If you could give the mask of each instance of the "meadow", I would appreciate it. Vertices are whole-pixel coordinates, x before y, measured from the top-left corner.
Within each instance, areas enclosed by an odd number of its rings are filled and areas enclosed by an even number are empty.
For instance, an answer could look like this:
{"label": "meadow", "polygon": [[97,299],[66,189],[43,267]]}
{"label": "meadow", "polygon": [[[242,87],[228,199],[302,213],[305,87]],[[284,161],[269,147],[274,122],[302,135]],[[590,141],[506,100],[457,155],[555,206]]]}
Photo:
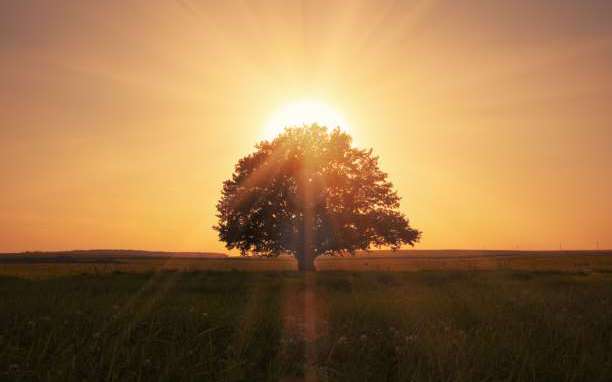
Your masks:
{"label": "meadow", "polygon": [[42,263],[6,262],[0,265],[0,380],[110,381],[193,380],[217,381],[294,380],[345,381],[534,381],[608,381],[612,379],[612,273],[609,256],[586,256],[583,260],[569,259],[562,270],[527,270],[506,268],[417,270],[409,272],[382,272],[334,271],[305,274],[291,271],[262,272],[216,271],[164,266],[168,260],[135,260],[129,263]]}
{"label": "meadow", "polygon": [[[121,272],[196,271],[297,271],[296,261],[290,256],[268,257],[231,257],[217,253],[146,252],[142,251],[110,250],[89,250],[87,251],[43,252],[0,254],[0,275],[17,276],[29,278],[88,273],[98,274],[117,271]],[[355,256],[322,256],[317,258],[315,262],[317,269],[321,271],[396,272],[401,271],[440,271],[501,270],[582,272],[599,271],[612,271],[612,251],[511,251],[477,250],[401,250],[393,252],[383,250],[359,253]]]}

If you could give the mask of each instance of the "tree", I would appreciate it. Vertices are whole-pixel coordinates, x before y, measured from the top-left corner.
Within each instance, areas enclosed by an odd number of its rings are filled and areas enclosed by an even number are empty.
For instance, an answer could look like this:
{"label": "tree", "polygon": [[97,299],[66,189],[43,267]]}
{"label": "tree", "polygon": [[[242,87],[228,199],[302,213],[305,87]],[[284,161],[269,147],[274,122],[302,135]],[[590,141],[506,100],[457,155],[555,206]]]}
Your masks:
{"label": "tree", "polygon": [[253,153],[239,160],[231,178],[223,183],[222,195],[217,207],[219,221],[215,228],[228,249],[239,249],[242,255],[256,254],[266,256],[274,256],[284,253],[291,253],[297,258],[299,270],[314,270],[314,258],[323,254],[355,253],[357,249],[366,250],[372,246],[388,246],[395,250],[404,244],[414,245],[420,238],[420,231],[411,228],[405,216],[398,211],[400,198],[387,178],[387,174],[379,170],[377,157],[373,156],[372,151],[353,148],[351,137],[338,129],[328,132],[327,128],[315,125],[287,128],[273,140],[260,142]]}

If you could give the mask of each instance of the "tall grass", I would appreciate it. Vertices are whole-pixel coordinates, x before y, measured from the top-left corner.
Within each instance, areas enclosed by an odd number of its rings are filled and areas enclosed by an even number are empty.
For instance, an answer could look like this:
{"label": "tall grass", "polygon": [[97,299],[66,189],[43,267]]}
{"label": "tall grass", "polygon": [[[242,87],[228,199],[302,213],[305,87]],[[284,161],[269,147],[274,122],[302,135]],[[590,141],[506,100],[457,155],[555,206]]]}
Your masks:
{"label": "tall grass", "polygon": [[181,272],[131,273],[105,273],[63,276],[34,280],[4,276],[0,278],[0,380],[114,381],[189,380],[226,381],[277,380],[314,376],[320,380],[367,381],[387,380],[410,381],[534,381],[608,381],[612,379],[612,273],[559,273],[491,271],[485,272],[341,273],[312,274],[310,282],[299,273]]}

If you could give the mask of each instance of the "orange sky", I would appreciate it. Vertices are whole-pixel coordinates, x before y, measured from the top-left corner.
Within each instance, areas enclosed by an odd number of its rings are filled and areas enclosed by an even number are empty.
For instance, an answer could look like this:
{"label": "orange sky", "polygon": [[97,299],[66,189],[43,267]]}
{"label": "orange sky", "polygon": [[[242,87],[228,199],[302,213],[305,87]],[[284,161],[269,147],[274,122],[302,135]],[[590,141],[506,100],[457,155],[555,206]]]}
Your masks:
{"label": "orange sky", "polygon": [[2,2],[0,15],[0,251],[106,248],[212,251],[224,250],[211,228],[222,181],[230,176],[234,163],[266,135],[265,125],[275,111],[294,100],[311,99],[326,103],[344,116],[358,145],[372,147],[403,198],[402,209],[424,236],[417,248],[521,248],[546,249],[612,247],[612,4],[608,1],[380,1],[144,1],[24,1]]}

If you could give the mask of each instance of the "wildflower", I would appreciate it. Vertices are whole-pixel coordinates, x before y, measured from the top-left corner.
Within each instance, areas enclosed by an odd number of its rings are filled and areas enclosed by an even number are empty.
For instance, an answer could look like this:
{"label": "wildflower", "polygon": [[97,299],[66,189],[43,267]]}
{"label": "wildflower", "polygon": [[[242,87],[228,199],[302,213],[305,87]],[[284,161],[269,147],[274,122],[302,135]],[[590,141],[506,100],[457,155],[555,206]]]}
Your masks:
{"label": "wildflower", "polygon": [[51,319],[51,317],[49,316],[43,316],[41,319],[44,321],[50,321]]}
{"label": "wildflower", "polygon": [[408,342],[412,342],[416,340],[416,335],[407,335],[409,336],[405,336],[405,341]]}
{"label": "wildflower", "polygon": [[392,336],[397,337],[400,335],[400,331],[394,327],[392,327],[394,326],[390,327],[390,331],[392,335]]}
{"label": "wildflower", "polygon": [[360,337],[360,340],[363,342],[367,341],[367,336],[366,334],[362,334]]}
{"label": "wildflower", "polygon": [[346,336],[341,336],[338,340],[337,342],[338,344],[342,344],[347,343],[347,339]]}
{"label": "wildflower", "polygon": [[152,361],[148,358],[143,361],[143,366],[146,368],[150,368],[152,363],[150,362]]}
{"label": "wildflower", "polygon": [[121,307],[119,305],[115,304],[114,306],[113,304],[113,309],[116,310],[117,310]]}
{"label": "wildflower", "polygon": [[202,317],[207,317],[208,315],[208,313],[204,312],[203,314],[202,312]]}

